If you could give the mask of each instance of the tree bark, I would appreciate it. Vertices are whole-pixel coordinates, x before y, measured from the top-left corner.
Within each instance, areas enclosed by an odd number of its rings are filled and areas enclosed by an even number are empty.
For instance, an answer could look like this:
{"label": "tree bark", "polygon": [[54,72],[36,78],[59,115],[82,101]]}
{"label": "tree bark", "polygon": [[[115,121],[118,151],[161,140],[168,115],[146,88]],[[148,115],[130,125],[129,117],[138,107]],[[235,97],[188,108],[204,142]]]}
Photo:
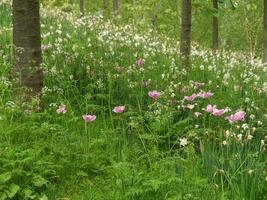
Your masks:
{"label": "tree bark", "polygon": [[84,0],[80,0],[79,4],[80,10],[80,15],[81,17],[84,16]]}
{"label": "tree bark", "polygon": [[266,63],[267,63],[267,0],[264,0],[264,57],[263,62]]}
{"label": "tree bark", "polygon": [[109,1],[107,0],[103,0],[103,13],[104,17],[108,17],[108,13]]}
{"label": "tree bark", "polygon": [[156,32],[158,23],[158,14],[161,6],[159,2],[158,2],[154,4],[153,3],[153,8],[154,8],[151,14],[151,20],[153,31]]}
{"label": "tree bark", "polygon": [[217,14],[213,16],[213,26],[212,43],[212,48],[215,53],[218,49],[219,45],[219,28],[218,15],[217,17],[218,13],[218,8],[219,10],[218,4],[218,0],[213,0],[213,9],[214,9],[216,13]]}
{"label": "tree bark", "polygon": [[189,68],[190,66],[190,62],[191,44],[191,33],[192,15],[191,17],[192,7],[191,0],[182,0],[181,15],[182,15],[181,24],[180,46],[180,50],[182,65],[182,67]]}
{"label": "tree bark", "polygon": [[40,110],[43,106],[41,95],[43,84],[43,72],[40,66],[42,60],[40,27],[39,0],[13,0],[13,8],[12,12],[13,16],[13,43],[14,47],[13,51],[14,63],[12,73],[14,84],[14,98],[17,103],[23,108],[29,109],[29,107],[35,110]]}
{"label": "tree bark", "polygon": [[119,0],[113,0],[113,11],[115,16],[118,16],[120,14],[119,11]]}

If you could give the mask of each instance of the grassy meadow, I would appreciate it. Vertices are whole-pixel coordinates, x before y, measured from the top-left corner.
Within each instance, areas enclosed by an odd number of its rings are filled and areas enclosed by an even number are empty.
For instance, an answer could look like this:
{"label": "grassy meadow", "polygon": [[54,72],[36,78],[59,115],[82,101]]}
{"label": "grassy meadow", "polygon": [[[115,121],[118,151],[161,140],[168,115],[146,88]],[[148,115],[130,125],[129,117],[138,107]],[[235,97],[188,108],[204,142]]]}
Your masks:
{"label": "grassy meadow", "polygon": [[[8,3],[0,3],[0,196],[1,200],[13,199],[68,200],[174,200],[178,199],[191,200],[203,199],[208,200],[262,200],[267,199],[267,154],[266,150],[267,136],[267,69],[258,58],[252,59],[244,53],[222,50],[215,53],[195,43],[192,50],[192,68],[185,70],[181,65],[179,54],[179,41],[161,34],[155,34],[153,30],[140,31],[131,25],[119,25],[98,15],[87,15],[81,18],[75,13],[42,7],[41,12],[42,43],[43,49],[43,69],[45,73],[45,86],[42,91],[45,102],[45,112],[35,113],[22,111],[12,100],[12,81],[10,72],[12,65],[12,43],[11,8]],[[95,115],[96,119],[83,115]]]}

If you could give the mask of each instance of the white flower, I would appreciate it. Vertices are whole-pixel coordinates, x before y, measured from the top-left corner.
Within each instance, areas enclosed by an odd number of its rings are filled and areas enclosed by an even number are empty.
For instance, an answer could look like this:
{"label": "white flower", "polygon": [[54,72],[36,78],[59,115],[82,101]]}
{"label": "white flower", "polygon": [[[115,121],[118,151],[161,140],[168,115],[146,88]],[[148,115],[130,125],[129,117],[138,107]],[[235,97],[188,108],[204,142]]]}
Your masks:
{"label": "white flower", "polygon": [[208,70],[211,71],[212,71],[213,67],[212,66],[208,66]]}
{"label": "white flower", "polygon": [[237,137],[238,140],[242,140],[242,134],[238,134]]}
{"label": "white flower", "polygon": [[253,170],[249,170],[248,173],[250,176],[253,172]]}
{"label": "white flower", "polygon": [[249,125],[245,123],[242,125],[243,130],[244,129],[245,130],[249,128]]}
{"label": "white flower", "polygon": [[245,100],[246,103],[249,103],[250,102],[250,98],[246,97]]}
{"label": "white flower", "polygon": [[7,107],[14,108],[15,107],[15,103],[12,101],[7,101],[6,104]]}
{"label": "white flower", "polygon": [[225,137],[229,137],[230,135],[230,131],[228,129],[225,133]]}
{"label": "white flower", "polygon": [[248,140],[250,140],[254,137],[253,136],[249,134],[247,137]]}
{"label": "white flower", "polygon": [[180,138],[180,145],[184,147],[185,146],[188,144],[188,140],[185,138]]}
{"label": "white flower", "polygon": [[257,122],[260,127],[263,123],[261,121],[257,121]]}
{"label": "white flower", "polygon": [[248,117],[250,117],[250,119],[254,119],[255,117],[256,116],[252,114]]}

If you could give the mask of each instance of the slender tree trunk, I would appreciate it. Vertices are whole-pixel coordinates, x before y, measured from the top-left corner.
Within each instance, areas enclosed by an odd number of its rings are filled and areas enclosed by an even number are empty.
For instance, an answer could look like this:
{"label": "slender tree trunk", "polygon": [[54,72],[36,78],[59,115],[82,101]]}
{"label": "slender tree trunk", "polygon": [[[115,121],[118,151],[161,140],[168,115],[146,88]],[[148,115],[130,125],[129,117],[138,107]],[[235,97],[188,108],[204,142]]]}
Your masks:
{"label": "slender tree trunk", "polygon": [[267,63],[267,0],[264,0],[264,57],[263,62],[266,63]]}
{"label": "slender tree trunk", "polygon": [[153,30],[155,33],[157,29],[158,19],[158,14],[160,9],[160,5],[161,6],[159,2],[158,2],[154,4],[153,7],[154,9],[151,14],[151,21]]}
{"label": "slender tree trunk", "polygon": [[219,45],[219,30],[218,15],[217,17],[218,11],[218,0],[213,0],[213,7],[215,11],[216,9],[216,16],[213,16],[213,27],[212,42],[212,48],[215,53],[218,49]]}
{"label": "slender tree trunk", "polygon": [[118,16],[120,14],[119,11],[119,0],[113,0],[113,11],[115,16]]}
{"label": "slender tree trunk", "polygon": [[103,0],[103,13],[104,17],[108,17],[108,10],[109,4],[109,0]]}
{"label": "slender tree trunk", "polygon": [[192,15],[191,17],[192,7],[191,0],[182,0],[181,14],[182,16],[181,23],[181,27],[180,46],[180,52],[181,56],[182,64],[183,67],[188,68],[190,67],[190,62],[191,44],[191,33]]}
{"label": "slender tree trunk", "polygon": [[38,110],[42,109],[41,93],[43,85],[43,73],[40,65],[42,61],[41,42],[40,25],[39,4],[39,0],[13,0],[13,8],[12,12],[13,16],[13,43],[14,47],[13,51],[14,61],[14,65],[12,70],[12,74],[14,83],[14,97],[16,102],[20,104],[24,108],[29,109]]}
{"label": "slender tree trunk", "polygon": [[80,0],[79,4],[80,10],[80,15],[81,17],[84,16],[84,0]]}
{"label": "slender tree trunk", "polygon": [[150,15],[152,15],[151,18],[152,27],[154,32],[156,32],[157,28],[157,22],[158,16],[156,12],[155,11]]}

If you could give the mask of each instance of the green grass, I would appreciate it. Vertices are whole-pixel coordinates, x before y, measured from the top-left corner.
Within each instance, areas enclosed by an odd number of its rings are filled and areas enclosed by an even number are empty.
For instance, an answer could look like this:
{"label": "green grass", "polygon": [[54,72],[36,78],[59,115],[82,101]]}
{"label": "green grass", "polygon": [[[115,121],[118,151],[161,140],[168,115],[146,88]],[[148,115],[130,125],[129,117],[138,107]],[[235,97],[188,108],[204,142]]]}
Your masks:
{"label": "green grass", "polygon": [[[258,60],[249,61],[245,55],[229,52],[220,52],[215,56],[208,50],[196,46],[192,52],[192,69],[185,71],[180,64],[177,41],[163,37],[157,37],[151,33],[137,34],[131,26],[116,26],[95,16],[87,16],[82,20],[73,15],[53,9],[42,9],[42,43],[53,47],[43,53],[45,80],[44,96],[46,107],[44,113],[24,113],[12,101],[12,88],[10,76],[11,60],[11,24],[10,7],[2,3],[0,7],[0,71],[1,75],[0,84],[0,120],[0,198],[5,199],[95,199],[224,199],[266,199],[267,194],[266,153],[265,149],[267,126],[267,98],[265,85],[266,79],[266,71]],[[240,108],[246,112],[246,120],[232,124],[222,117],[214,117],[201,109],[212,103],[220,108],[230,107],[231,111],[223,116],[230,115]],[[206,100],[198,98],[192,103],[195,107],[192,111],[184,107],[191,102],[184,100],[184,96],[201,91],[211,91],[215,95]],[[85,114],[95,114],[97,118],[94,122],[85,124],[81,116]],[[148,97],[148,92],[153,90],[161,91],[161,98],[155,101]],[[126,111],[121,114],[116,114],[111,111],[116,105],[126,105]],[[67,113],[59,114],[55,111],[61,103],[66,105]],[[195,88],[193,81],[205,83],[202,89]],[[144,59],[144,65],[138,67],[135,63],[138,58]],[[187,138],[188,144],[183,147],[180,143],[181,138]],[[193,115],[196,111],[204,113],[199,119]],[[145,81],[149,81],[149,85],[144,87]],[[119,65],[121,73],[115,70]]]}

